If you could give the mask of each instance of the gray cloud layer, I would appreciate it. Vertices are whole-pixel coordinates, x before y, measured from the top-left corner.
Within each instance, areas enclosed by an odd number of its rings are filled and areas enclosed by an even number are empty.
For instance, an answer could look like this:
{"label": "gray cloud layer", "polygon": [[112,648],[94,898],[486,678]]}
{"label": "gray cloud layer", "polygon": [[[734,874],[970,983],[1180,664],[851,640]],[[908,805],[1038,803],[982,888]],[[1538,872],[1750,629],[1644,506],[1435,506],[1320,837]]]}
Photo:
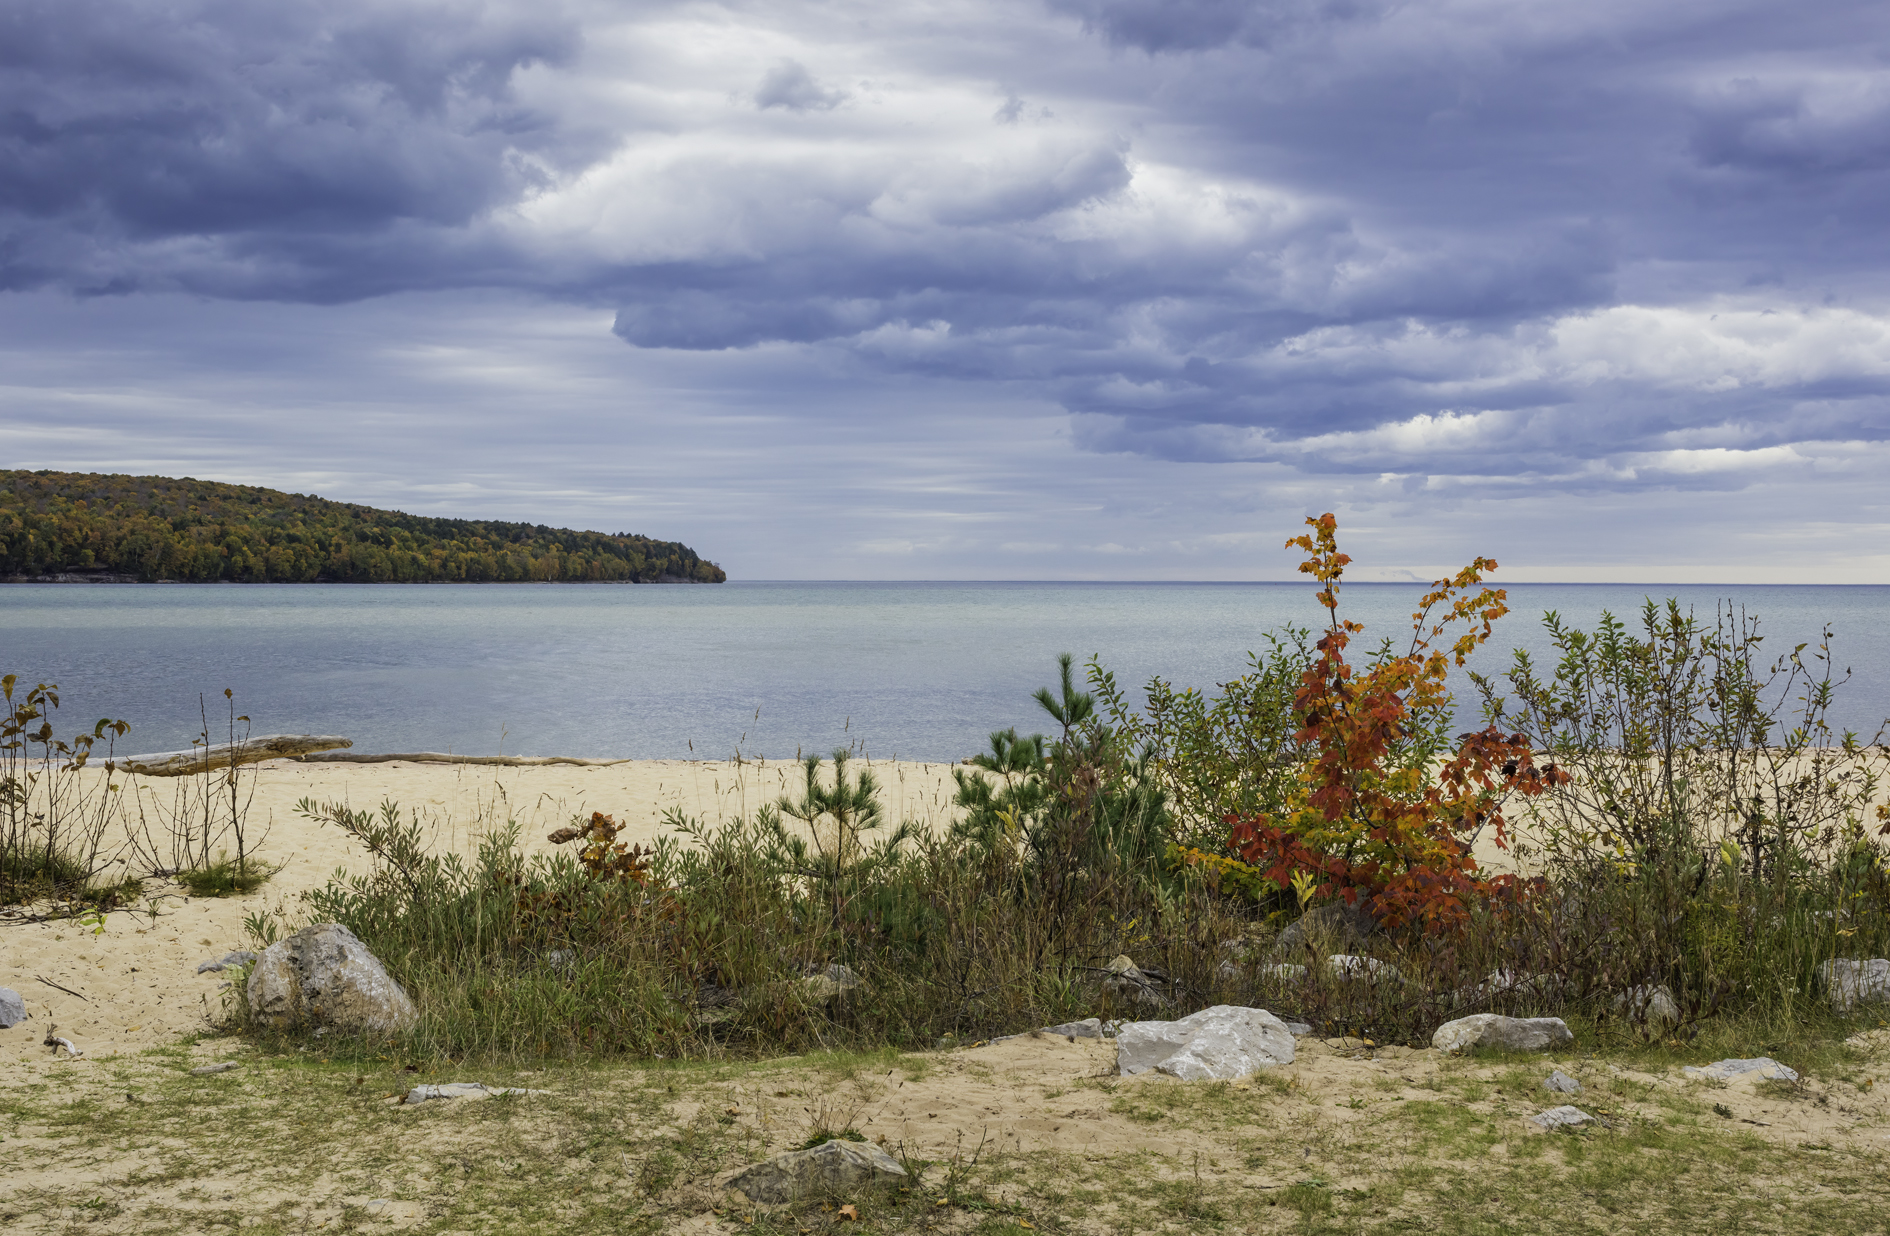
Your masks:
{"label": "gray cloud layer", "polygon": [[1167,463],[1268,465],[1291,475],[1419,493],[1729,491],[1871,455],[1890,434],[1890,303],[1883,292],[1890,161],[1890,18],[1879,4],[1606,0],[1584,5],[1463,0],[1394,5],[1373,0],[1074,0],[936,8],[893,4],[497,4],[287,0],[261,7],[218,0],[23,0],[0,13],[0,287],[23,294],[156,295],[345,306],[400,293],[494,292],[609,314],[621,344],[649,353],[797,348],[811,367],[979,399],[1021,399],[1063,409],[1074,448]]}

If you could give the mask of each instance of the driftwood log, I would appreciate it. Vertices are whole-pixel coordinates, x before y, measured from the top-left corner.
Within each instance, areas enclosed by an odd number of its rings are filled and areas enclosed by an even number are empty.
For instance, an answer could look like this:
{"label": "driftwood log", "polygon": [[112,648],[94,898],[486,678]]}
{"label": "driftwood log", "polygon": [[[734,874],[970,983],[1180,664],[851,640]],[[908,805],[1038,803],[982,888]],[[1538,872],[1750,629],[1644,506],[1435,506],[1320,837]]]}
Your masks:
{"label": "driftwood log", "polygon": [[534,757],[476,756],[432,752],[370,754],[362,753],[326,752],[298,757],[298,763],[376,763],[396,761],[517,767],[554,765],[609,766],[632,761],[626,759],[590,759],[564,756]]}
{"label": "driftwood log", "polygon": [[353,746],[350,739],[338,736],[292,735],[262,735],[230,744],[198,747],[185,751],[116,757],[106,763],[106,768],[149,776],[172,777],[198,774],[209,770],[279,758],[292,757]]}

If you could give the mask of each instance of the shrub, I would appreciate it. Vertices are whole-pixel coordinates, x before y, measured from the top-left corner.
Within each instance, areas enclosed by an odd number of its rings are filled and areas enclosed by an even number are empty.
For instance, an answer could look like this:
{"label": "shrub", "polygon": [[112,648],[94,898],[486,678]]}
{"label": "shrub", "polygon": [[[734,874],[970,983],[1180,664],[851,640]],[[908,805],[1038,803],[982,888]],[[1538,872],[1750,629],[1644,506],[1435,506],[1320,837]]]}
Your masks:
{"label": "shrub", "polygon": [[95,887],[95,878],[113,859],[102,851],[118,788],[109,778],[87,778],[82,775],[101,741],[108,760],[114,740],[130,729],[123,720],[100,719],[89,733],[80,733],[68,741],[56,737],[49,717],[59,705],[58,685],[41,683],[20,692],[18,675],[9,674],[0,679],[6,710],[0,718],[0,905],[50,897],[110,903],[130,893],[135,886]]}
{"label": "shrub", "polygon": [[1818,642],[1766,659],[1757,619],[1722,605],[1708,626],[1672,602],[1647,600],[1637,636],[1609,613],[1592,634],[1565,626],[1555,612],[1543,619],[1559,658],[1547,675],[1521,650],[1500,680],[1474,676],[1488,716],[1510,725],[1572,774],[1533,805],[1530,848],[1562,890],[1563,912],[1610,941],[1603,967],[1619,989],[1658,984],[1672,990],[1687,1021],[1738,1009],[1790,1019],[1810,1001],[1820,963],[1842,955],[1882,956],[1890,946],[1890,869],[1881,840],[1890,826],[1879,797],[1887,755],[1882,730],[1868,741],[1831,729],[1827,713],[1843,677],[1835,673],[1828,628]]}
{"label": "shrub", "polygon": [[[1534,796],[1567,776],[1553,765],[1538,770],[1526,739],[1491,728],[1460,736],[1456,750],[1435,771],[1430,767],[1450,701],[1445,676],[1489,636],[1493,622],[1507,612],[1502,591],[1489,588],[1464,596],[1496,562],[1479,558],[1453,579],[1441,581],[1420,601],[1409,646],[1401,655],[1381,655],[1360,673],[1347,662],[1346,648],[1362,626],[1338,616],[1340,580],[1350,558],[1336,549],[1336,520],[1330,514],[1306,521],[1315,531],[1287,542],[1311,555],[1299,568],[1323,584],[1317,598],[1331,615],[1292,702],[1305,762],[1279,810],[1234,820],[1229,846],[1283,891],[1299,879],[1314,899],[1344,898],[1390,927],[1414,921],[1434,930],[1462,928],[1474,905],[1523,893],[1515,878],[1478,872],[1471,846],[1486,828],[1506,847],[1504,800],[1511,795]],[[1435,646],[1454,622],[1468,626],[1447,651]]]}

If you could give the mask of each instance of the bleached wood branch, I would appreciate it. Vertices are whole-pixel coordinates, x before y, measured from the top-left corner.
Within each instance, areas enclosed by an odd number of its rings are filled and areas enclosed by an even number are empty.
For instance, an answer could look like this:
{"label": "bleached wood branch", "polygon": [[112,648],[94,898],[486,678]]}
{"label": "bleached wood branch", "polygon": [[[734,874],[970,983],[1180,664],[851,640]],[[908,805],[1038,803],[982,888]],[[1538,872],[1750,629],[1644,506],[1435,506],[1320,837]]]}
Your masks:
{"label": "bleached wood branch", "polygon": [[232,745],[227,743],[183,751],[116,757],[106,763],[107,768],[150,776],[169,777],[192,775],[214,769],[278,758],[293,757],[352,746],[352,740],[338,736],[292,735],[264,735],[248,738]]}

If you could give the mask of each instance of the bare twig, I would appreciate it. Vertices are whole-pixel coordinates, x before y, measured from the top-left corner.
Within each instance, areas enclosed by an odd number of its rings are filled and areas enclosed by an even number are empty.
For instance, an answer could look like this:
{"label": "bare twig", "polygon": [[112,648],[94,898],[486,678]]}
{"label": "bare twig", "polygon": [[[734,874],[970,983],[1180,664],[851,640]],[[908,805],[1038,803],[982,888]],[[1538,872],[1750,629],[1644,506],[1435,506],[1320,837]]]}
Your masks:
{"label": "bare twig", "polygon": [[89,1003],[89,999],[78,992],[38,975],[34,975],[37,981],[80,999],[85,1002]]}

